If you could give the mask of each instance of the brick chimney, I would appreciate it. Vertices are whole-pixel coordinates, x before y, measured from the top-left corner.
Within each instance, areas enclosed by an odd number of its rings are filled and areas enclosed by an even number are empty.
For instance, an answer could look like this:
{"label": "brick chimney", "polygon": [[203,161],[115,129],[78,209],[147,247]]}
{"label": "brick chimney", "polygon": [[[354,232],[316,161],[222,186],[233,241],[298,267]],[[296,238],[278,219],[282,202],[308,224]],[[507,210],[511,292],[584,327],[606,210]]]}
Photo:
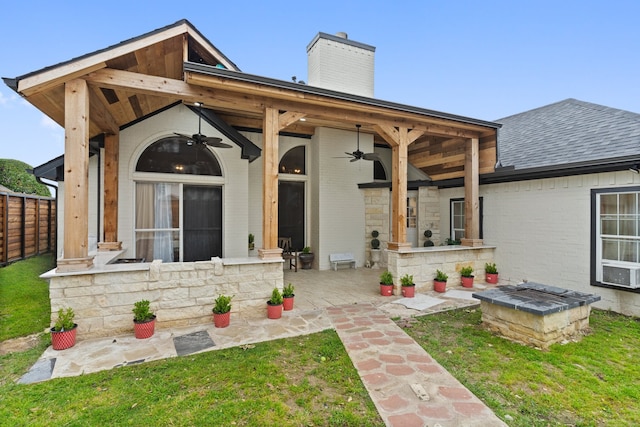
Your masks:
{"label": "brick chimney", "polygon": [[314,86],[372,98],[374,94],[374,65],[375,47],[358,42],[349,40],[346,33],[340,32],[334,35],[319,32],[307,46],[308,64],[308,77],[307,84]]}

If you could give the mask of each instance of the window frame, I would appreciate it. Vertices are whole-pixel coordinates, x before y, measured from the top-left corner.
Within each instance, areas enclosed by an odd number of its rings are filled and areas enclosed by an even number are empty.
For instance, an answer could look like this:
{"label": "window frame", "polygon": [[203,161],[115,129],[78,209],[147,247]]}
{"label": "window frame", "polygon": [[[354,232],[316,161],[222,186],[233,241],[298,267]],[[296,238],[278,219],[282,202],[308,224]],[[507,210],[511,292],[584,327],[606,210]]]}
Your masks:
{"label": "window frame", "polygon": [[[617,187],[594,189],[591,190],[590,205],[591,210],[590,239],[590,285],[600,287],[635,293],[640,293],[640,289],[636,289],[614,284],[604,283],[599,280],[602,276],[602,264],[603,264],[601,240],[603,235],[600,229],[600,195],[624,194],[635,193],[637,198],[640,198],[640,186],[631,186],[629,187]],[[620,261],[612,261],[621,265],[635,265],[640,266],[640,262]],[[640,241],[640,236],[636,236],[633,240]],[[640,216],[640,210],[636,215]],[[617,236],[622,236],[618,233]]]}
{"label": "window frame", "polygon": [[[449,202],[449,238],[455,240],[453,215],[454,217],[454,203],[463,203],[463,225],[465,221],[465,217],[466,213],[464,207],[465,198],[451,198]],[[483,240],[483,198],[482,195],[479,199],[479,238]],[[464,226],[462,230],[464,234]]]}

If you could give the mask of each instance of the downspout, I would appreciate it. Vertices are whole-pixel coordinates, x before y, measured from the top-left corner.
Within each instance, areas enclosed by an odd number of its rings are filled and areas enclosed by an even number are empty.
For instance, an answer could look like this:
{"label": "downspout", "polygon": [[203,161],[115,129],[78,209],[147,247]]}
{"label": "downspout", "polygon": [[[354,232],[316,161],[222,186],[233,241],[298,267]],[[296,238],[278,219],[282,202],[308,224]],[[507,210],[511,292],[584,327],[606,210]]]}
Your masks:
{"label": "downspout", "polygon": [[100,212],[101,204],[101,150],[100,145],[97,150],[97,200],[96,223],[97,225],[96,244],[100,243],[101,237],[100,233],[101,217],[101,210]]}
{"label": "downspout", "polygon": [[501,163],[499,148],[499,128],[496,128],[496,155],[497,161],[494,167],[494,169],[498,169],[503,167]]}

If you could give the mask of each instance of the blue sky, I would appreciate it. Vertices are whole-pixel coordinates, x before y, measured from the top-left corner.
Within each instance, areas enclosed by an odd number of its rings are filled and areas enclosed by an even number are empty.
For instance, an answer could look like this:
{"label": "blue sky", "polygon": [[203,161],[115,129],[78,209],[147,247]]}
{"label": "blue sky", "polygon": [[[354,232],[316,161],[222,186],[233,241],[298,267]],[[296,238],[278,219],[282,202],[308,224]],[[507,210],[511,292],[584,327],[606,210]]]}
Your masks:
{"label": "blue sky", "polygon": [[[318,2],[264,1],[214,1],[154,2],[113,0],[106,2],[68,1],[26,1],[5,3],[0,20],[0,76],[13,78],[106,47],[186,18],[245,72],[285,80],[295,76],[306,81],[306,46],[318,32],[347,32],[350,39],[375,46],[375,98],[486,120],[494,120],[572,97],[585,101],[640,113],[640,4],[637,0],[473,1],[376,1],[323,0]],[[0,87],[0,158],[18,159],[37,166],[63,153],[63,130],[1,82]]]}

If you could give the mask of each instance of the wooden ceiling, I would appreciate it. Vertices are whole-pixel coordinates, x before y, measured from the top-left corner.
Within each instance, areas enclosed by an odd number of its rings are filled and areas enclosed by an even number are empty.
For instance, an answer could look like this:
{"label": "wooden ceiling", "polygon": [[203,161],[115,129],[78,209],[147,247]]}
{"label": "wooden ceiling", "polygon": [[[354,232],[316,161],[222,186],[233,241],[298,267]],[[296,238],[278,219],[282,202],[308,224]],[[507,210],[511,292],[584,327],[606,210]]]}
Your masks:
{"label": "wooden ceiling", "polygon": [[[264,108],[268,106],[304,115],[306,121],[294,121],[282,131],[312,135],[318,126],[354,130],[356,122],[362,126],[361,132],[374,133],[376,143],[387,143],[374,129],[379,124],[423,130],[423,135],[409,146],[409,162],[422,170],[435,180],[462,177],[466,142],[472,137],[480,139],[480,174],[493,172],[496,159],[496,127],[476,122],[452,119],[423,112],[399,109],[392,105],[365,102],[347,97],[337,99],[329,94],[315,92],[308,86],[260,78],[252,79],[242,72],[185,20],[173,25],[85,56],[17,78],[17,91],[45,114],[64,127],[65,82],[78,78],[86,79],[90,87],[90,135],[117,133],[120,128],[177,102],[202,102],[233,127],[261,129]],[[185,71],[186,63],[207,65],[213,70],[207,72]]]}

